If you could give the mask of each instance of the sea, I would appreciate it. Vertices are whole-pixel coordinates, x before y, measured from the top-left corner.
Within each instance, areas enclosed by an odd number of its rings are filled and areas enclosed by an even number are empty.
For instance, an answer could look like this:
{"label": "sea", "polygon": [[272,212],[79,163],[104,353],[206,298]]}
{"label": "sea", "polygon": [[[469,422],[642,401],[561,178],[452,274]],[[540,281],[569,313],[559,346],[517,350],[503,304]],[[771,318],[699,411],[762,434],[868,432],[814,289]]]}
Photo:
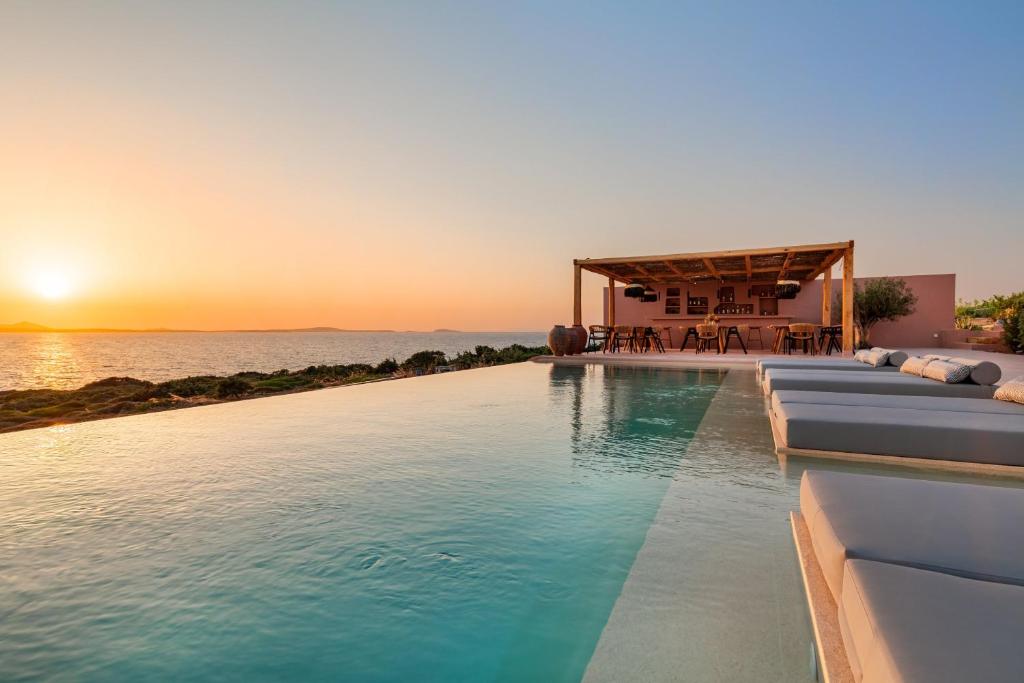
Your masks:
{"label": "sea", "polygon": [[499,348],[515,343],[530,346],[546,345],[546,332],[468,332],[270,331],[265,332],[34,332],[0,333],[0,390],[43,388],[72,389],[93,381],[114,376],[127,376],[156,382],[193,375],[227,375],[244,371],[270,372],[282,369],[297,370],[313,365],[328,364],[377,363],[391,357],[400,362],[417,351],[438,350],[450,356],[483,345]]}

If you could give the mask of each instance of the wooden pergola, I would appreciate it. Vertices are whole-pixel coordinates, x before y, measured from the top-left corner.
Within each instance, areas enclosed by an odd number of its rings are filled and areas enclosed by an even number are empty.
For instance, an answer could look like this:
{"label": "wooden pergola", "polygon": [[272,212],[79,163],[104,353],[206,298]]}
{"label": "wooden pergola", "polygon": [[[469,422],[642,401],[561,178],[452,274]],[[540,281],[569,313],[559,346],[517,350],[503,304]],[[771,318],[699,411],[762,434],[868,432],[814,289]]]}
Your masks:
{"label": "wooden pergola", "polygon": [[831,269],[839,260],[843,260],[842,302],[843,352],[853,351],[853,280],[854,240],[844,242],[754,249],[672,254],[651,256],[625,257],[574,260],[574,325],[582,324],[581,272],[585,270],[608,277],[610,321],[614,321],[614,287],[616,282],[648,284],[682,285],[704,281],[739,282],[791,280],[810,281],[824,274],[821,308],[823,325],[831,324]]}

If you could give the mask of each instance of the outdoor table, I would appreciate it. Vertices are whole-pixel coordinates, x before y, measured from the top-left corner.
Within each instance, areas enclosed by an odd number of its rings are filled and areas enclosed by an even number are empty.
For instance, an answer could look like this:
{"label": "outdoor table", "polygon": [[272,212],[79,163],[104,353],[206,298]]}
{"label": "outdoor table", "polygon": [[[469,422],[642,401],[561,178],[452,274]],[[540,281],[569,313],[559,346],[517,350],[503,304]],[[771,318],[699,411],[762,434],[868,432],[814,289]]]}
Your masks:
{"label": "outdoor table", "polygon": [[727,353],[729,345],[729,338],[734,335],[738,340],[745,355],[747,351],[746,347],[739,333],[739,326],[735,325],[729,326],[719,326],[719,336],[718,340],[720,353]]}
{"label": "outdoor table", "polygon": [[789,330],[789,325],[770,325],[769,328],[775,330],[775,337],[772,346],[772,352],[777,354],[781,352],[782,345],[786,335]]}

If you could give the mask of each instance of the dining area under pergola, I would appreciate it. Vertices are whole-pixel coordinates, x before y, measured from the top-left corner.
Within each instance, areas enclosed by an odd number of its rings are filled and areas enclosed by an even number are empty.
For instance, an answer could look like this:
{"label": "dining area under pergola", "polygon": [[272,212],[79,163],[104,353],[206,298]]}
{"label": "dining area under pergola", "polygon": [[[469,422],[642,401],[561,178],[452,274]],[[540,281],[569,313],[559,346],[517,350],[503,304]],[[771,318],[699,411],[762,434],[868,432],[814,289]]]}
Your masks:
{"label": "dining area under pergola", "polygon": [[[573,325],[583,325],[583,271],[607,278],[604,307],[604,327],[614,340],[615,330],[626,327],[656,331],[657,345],[686,349],[695,330],[711,323],[717,331],[726,332],[725,351],[731,336],[738,336],[739,347],[746,353],[748,342],[758,342],[762,350],[781,351],[791,328],[816,327],[821,345],[827,332],[832,335],[828,349],[848,354],[853,352],[854,240],[844,242],[643,256],[574,259]],[[834,324],[832,270],[842,260],[838,324]],[[702,350],[697,339],[693,339],[697,351]]]}

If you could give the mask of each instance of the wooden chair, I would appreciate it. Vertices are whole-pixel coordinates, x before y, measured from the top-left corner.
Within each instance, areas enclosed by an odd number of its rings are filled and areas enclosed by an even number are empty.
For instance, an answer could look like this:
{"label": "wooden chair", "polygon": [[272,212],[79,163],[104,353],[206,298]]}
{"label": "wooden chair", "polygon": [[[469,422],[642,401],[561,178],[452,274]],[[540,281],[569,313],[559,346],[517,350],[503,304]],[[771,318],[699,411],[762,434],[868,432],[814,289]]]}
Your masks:
{"label": "wooden chair", "polygon": [[785,339],[786,352],[791,355],[793,347],[799,344],[806,355],[809,349],[811,355],[816,355],[815,336],[815,325],[808,323],[794,323],[789,325],[789,331]]}
{"label": "wooden chair", "polygon": [[696,329],[698,338],[697,353],[707,351],[713,344],[715,348],[720,350],[719,333],[717,324],[712,323],[708,324],[700,324],[696,325]]}
{"label": "wooden chair", "polygon": [[665,353],[665,348],[662,339],[663,328],[645,327],[643,334],[643,347],[645,352],[651,350],[652,348],[660,353]]}
{"label": "wooden chair", "polygon": [[632,348],[633,352],[642,353],[649,350],[649,340],[647,336],[647,327],[642,327],[638,326],[632,328]]}
{"label": "wooden chair", "polygon": [[611,332],[611,328],[603,325],[590,325],[589,330],[588,342],[584,352],[593,352],[600,350],[603,352],[607,352]]}
{"label": "wooden chair", "polygon": [[632,326],[622,325],[616,325],[613,330],[611,345],[611,350],[616,353],[624,348],[628,351],[633,349],[634,345],[633,330]]}

